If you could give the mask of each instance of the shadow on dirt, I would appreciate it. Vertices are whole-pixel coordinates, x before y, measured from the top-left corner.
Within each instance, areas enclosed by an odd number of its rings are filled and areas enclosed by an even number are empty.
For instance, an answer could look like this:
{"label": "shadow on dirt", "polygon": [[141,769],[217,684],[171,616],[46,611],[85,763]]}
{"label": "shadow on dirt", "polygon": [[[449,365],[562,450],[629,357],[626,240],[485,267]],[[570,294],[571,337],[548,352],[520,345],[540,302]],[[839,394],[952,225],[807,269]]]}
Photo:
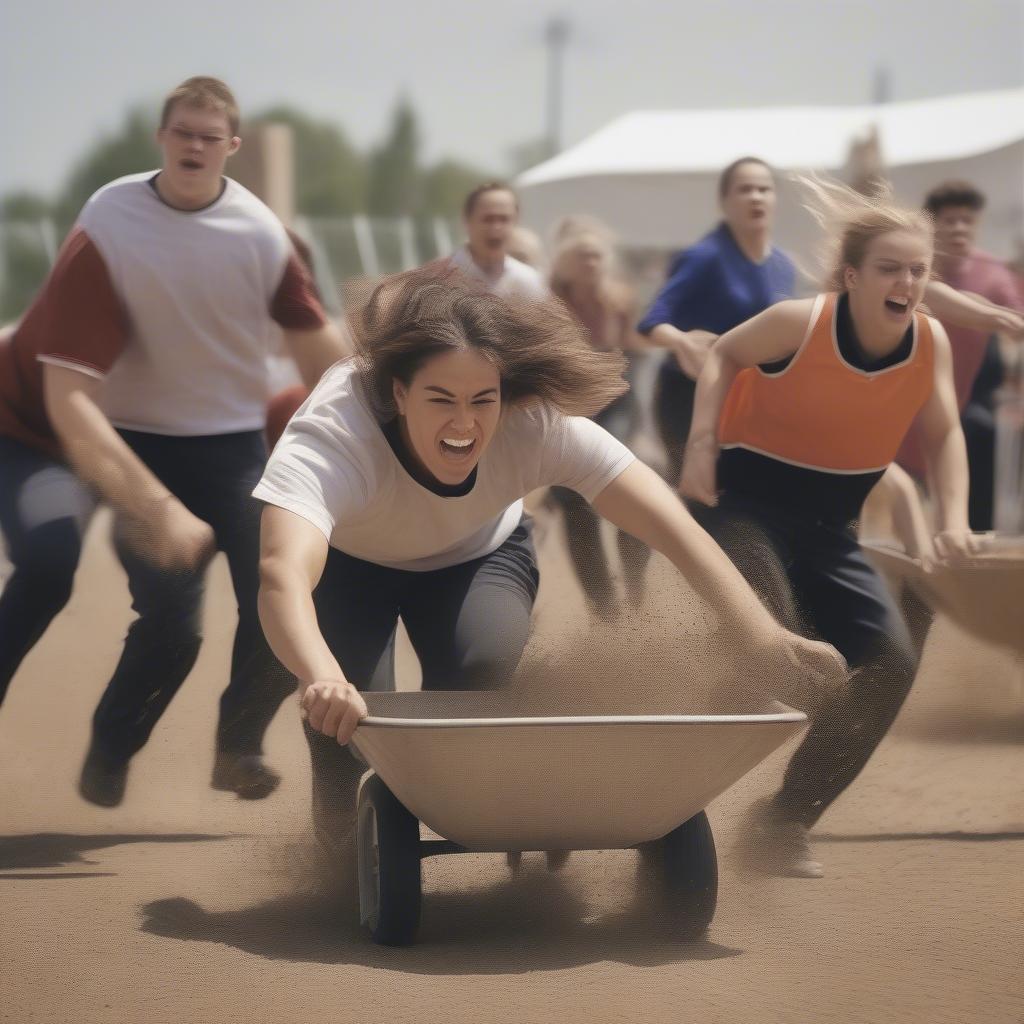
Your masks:
{"label": "shadow on dirt", "polygon": [[518,974],[541,970],[559,970],[602,961],[613,961],[636,966],[651,966],[737,957],[744,951],[705,940],[687,942],[673,941],[662,923],[641,906],[600,917],[587,917],[587,906],[559,876],[535,874],[512,883],[504,882],[475,892],[428,892],[424,897],[422,923],[416,945],[405,948],[376,947],[359,924],[354,906],[342,907],[314,894],[290,894],[244,909],[213,913],[183,897],[155,901],[143,906],[143,932],[184,941],[205,941],[228,945],[268,959],[331,964],[347,963],[414,974]]}
{"label": "shadow on dirt", "polygon": [[[188,843],[229,839],[238,836],[202,834],[117,834],[34,833],[0,837],[0,871],[37,868],[54,868],[74,864],[97,863],[86,859],[85,853],[118,845],[142,843]],[[73,877],[69,873],[53,877]]]}

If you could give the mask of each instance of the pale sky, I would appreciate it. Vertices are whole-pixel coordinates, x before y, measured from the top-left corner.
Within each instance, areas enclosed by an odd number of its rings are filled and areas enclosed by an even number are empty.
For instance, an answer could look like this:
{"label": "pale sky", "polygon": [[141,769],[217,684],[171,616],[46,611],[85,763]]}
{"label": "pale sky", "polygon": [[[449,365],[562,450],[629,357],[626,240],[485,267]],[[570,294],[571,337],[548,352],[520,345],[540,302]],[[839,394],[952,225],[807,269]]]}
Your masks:
{"label": "pale sky", "polygon": [[115,127],[130,104],[158,99],[189,74],[218,74],[235,90],[245,113],[281,101],[338,121],[361,148],[380,139],[398,94],[408,93],[420,115],[428,159],[441,154],[463,157],[496,172],[506,172],[510,147],[541,135],[544,128],[544,21],[555,13],[570,20],[572,34],[565,63],[565,141],[571,144],[622,114],[636,109],[784,104],[849,104],[869,101],[876,66],[887,67],[892,100],[1024,85],[1024,0],[674,0],[508,0],[490,5],[474,0],[375,1],[315,0],[177,0],[156,5],[137,0],[5,0],[0,18],[0,78],[1,194],[22,186],[52,195],[92,138]]}

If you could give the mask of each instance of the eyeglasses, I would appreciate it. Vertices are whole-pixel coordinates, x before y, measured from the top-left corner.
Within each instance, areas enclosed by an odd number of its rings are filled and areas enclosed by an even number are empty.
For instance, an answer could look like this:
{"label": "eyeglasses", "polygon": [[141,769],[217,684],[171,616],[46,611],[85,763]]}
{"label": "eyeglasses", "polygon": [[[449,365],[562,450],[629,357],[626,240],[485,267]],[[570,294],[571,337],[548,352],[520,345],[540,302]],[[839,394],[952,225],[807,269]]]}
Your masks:
{"label": "eyeglasses", "polygon": [[229,141],[226,137],[202,133],[194,132],[180,127],[174,126],[167,130],[178,140],[185,143],[190,143],[196,140],[208,146],[214,146],[223,144]]}

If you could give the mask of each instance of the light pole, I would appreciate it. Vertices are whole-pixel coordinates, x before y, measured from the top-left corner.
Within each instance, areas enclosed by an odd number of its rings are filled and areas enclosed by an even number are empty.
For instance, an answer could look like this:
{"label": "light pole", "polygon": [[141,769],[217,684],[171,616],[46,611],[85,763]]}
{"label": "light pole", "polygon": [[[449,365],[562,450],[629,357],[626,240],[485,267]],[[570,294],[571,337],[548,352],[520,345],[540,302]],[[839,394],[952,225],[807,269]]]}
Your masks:
{"label": "light pole", "polygon": [[550,156],[560,152],[562,142],[563,88],[563,66],[564,52],[570,35],[570,24],[567,18],[559,16],[552,16],[545,25],[545,40],[547,48],[546,129],[546,138]]}

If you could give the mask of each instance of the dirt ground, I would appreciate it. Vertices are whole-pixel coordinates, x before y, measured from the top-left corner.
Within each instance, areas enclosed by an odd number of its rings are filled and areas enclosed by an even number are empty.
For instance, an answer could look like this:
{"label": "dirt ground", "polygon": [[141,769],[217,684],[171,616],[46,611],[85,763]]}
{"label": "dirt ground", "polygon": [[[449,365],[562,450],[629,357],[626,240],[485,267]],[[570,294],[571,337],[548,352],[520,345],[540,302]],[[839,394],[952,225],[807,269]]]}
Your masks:
{"label": "dirt ground", "polygon": [[[424,921],[418,945],[398,950],[376,948],[317,894],[313,843],[308,831],[308,761],[294,705],[281,709],[268,738],[268,755],[286,776],[281,789],[265,802],[247,803],[208,789],[217,696],[227,669],[233,615],[224,564],[213,566],[202,659],[133,768],[125,805],[109,812],[82,803],[74,789],[92,710],[116,659],[129,612],[123,578],[108,549],[102,518],[94,525],[72,602],[22,667],[0,716],[0,1020],[7,1022],[236,1022],[383,1021],[396,1022],[688,1021],[717,1022],[1024,1022],[1024,787],[1024,666],[939,622],[931,637],[920,679],[896,726],[860,779],[826,816],[814,838],[827,873],[823,880],[756,880],[739,875],[731,848],[746,805],[775,785],[789,748],[780,751],[710,807],[723,870],[718,914],[705,942],[669,943],[635,904],[635,855],[628,853],[576,853],[563,874],[549,875],[536,855],[514,881],[499,855],[448,857],[425,861]],[[557,643],[559,631],[582,621],[582,598],[569,576],[554,527],[541,542],[544,579],[537,614],[538,642]]]}

